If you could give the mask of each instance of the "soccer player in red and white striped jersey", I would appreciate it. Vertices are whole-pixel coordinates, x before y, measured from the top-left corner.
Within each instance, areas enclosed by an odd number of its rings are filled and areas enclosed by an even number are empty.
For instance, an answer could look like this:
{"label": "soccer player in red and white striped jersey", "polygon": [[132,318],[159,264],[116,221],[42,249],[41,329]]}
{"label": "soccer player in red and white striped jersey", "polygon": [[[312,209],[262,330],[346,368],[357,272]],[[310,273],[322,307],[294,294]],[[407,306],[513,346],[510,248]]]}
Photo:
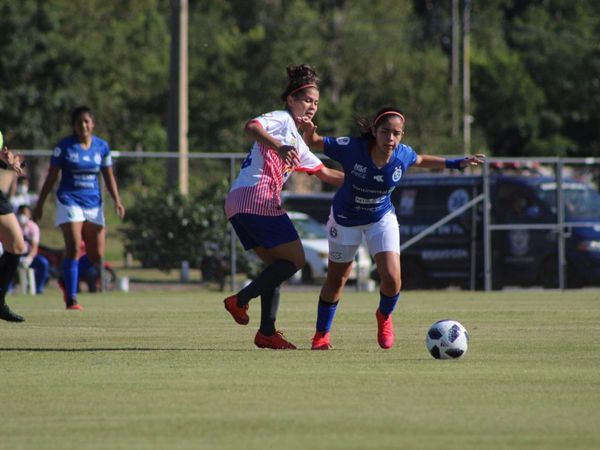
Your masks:
{"label": "soccer player in red and white striped jersey", "polygon": [[281,205],[281,191],[285,182],[293,171],[305,172],[338,187],[343,181],[344,173],[326,167],[310,150],[302,138],[302,126],[308,118],[311,122],[318,109],[319,94],[317,74],[311,66],[305,65],[287,67],[288,84],[281,97],[285,104],[285,109],[264,114],[248,122],[244,130],[254,141],[251,150],[242,164],[239,175],[232,186],[225,204],[225,212],[244,248],[255,252],[267,266],[251,283],[236,294],[224,299],[225,307],[239,324],[245,325],[250,321],[247,312],[250,299],[261,296],[261,322],[254,343],[260,348],[285,349],[296,349],[274,326],[279,303],[279,287],[305,264],[304,252],[298,235],[288,215]]}

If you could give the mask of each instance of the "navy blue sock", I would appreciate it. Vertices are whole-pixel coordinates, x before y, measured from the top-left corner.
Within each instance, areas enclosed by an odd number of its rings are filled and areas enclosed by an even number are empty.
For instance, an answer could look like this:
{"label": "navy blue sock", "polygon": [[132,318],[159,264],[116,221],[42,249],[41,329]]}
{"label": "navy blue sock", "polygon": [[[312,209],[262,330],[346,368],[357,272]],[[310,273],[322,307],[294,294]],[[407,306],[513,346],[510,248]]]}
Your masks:
{"label": "navy blue sock", "polygon": [[246,287],[237,293],[238,301],[238,306],[242,306],[249,303],[250,300],[274,289],[290,278],[298,270],[293,262],[279,258],[267,267]]}
{"label": "navy blue sock", "polygon": [[391,314],[394,310],[396,305],[399,298],[399,292],[393,296],[387,296],[380,292],[380,298],[379,309],[382,314],[387,316]]}
{"label": "navy blue sock", "polygon": [[319,298],[316,326],[316,330],[323,333],[327,332],[330,330],[336,311],[339,300],[332,303],[325,302],[322,298]]}
{"label": "navy blue sock", "polygon": [[261,294],[261,319],[259,331],[266,336],[272,336],[276,331],[275,323],[280,301],[280,287],[278,286],[270,291]]}
{"label": "navy blue sock", "polygon": [[65,258],[63,262],[63,266],[64,286],[67,296],[66,300],[69,302],[76,300],[77,295],[78,279],[78,260],[73,259]]}

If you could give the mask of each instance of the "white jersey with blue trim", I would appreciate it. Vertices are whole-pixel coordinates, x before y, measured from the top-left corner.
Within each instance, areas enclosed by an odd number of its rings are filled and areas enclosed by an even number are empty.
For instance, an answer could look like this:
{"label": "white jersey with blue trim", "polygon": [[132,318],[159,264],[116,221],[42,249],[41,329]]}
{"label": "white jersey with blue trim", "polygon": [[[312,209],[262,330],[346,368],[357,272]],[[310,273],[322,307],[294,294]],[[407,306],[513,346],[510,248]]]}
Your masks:
{"label": "white jersey with blue trim", "polygon": [[411,147],[401,144],[395,147],[387,164],[380,168],[374,164],[369,153],[368,141],[362,138],[342,137],[335,138],[324,137],[324,153],[341,164],[345,175],[343,184],[335,194],[332,205],[335,221],[342,226],[357,226],[376,222],[388,212],[394,210],[391,200],[391,194],[400,182],[402,175],[417,161],[417,155]]}
{"label": "white jersey with blue trim", "polygon": [[98,181],[98,176],[102,167],[112,166],[112,160],[107,142],[93,135],[92,142],[88,149],[84,149],[74,135],[61,140],[54,149],[50,165],[61,169],[61,178],[56,198],[64,205],[76,205],[87,208],[98,207],[103,203]]}

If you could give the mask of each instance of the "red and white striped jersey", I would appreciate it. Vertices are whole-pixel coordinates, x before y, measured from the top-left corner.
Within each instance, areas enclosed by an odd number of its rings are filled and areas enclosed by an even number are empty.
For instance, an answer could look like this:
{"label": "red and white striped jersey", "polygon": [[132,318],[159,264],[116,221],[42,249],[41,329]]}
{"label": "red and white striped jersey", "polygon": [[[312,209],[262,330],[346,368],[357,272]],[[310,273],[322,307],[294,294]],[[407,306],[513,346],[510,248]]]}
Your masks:
{"label": "red and white striped jersey", "polygon": [[321,160],[312,153],[302,138],[291,115],[285,110],[267,113],[252,120],[263,126],[266,132],[286,145],[294,146],[298,152],[300,161],[298,166],[291,167],[286,165],[277,154],[276,150],[254,142],[248,155],[241,166],[240,172],[232,186],[225,203],[225,211],[228,218],[239,213],[244,213],[268,216],[276,216],[286,214],[281,205],[281,193],[283,186],[293,171],[302,171],[311,174],[319,171],[323,166]]}

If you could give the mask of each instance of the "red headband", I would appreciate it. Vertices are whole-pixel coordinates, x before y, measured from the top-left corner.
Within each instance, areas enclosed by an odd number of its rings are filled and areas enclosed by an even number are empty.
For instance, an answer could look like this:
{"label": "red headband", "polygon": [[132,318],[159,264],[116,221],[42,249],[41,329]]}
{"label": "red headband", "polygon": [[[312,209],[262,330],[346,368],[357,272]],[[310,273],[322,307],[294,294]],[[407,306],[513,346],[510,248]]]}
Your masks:
{"label": "red headband", "polygon": [[307,83],[309,84],[304,84],[290,92],[288,95],[292,95],[299,91],[310,87],[317,88],[317,85],[314,83]]}
{"label": "red headband", "polygon": [[385,111],[376,117],[373,123],[373,125],[376,125],[380,118],[381,119],[383,116],[388,115],[395,115],[400,117],[403,121],[404,123],[405,119],[404,117],[401,113],[394,111]]}

